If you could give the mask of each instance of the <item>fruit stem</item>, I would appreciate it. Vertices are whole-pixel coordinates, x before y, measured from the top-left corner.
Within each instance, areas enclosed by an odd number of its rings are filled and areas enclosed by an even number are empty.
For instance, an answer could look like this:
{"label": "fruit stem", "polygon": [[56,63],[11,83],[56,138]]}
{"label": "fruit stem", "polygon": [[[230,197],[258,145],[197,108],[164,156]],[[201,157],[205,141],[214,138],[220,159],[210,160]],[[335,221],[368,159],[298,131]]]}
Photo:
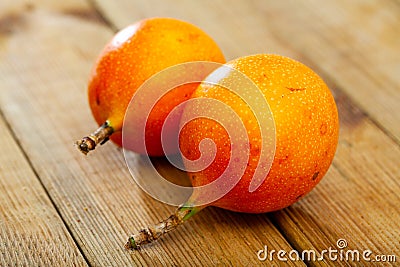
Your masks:
{"label": "fruit stem", "polygon": [[175,229],[182,224],[191,217],[205,207],[191,205],[191,204],[186,203],[177,209],[173,215],[157,224],[149,226],[140,230],[139,232],[129,237],[127,242],[125,246],[126,249],[137,250],[143,245],[151,243],[157,240],[166,233]]}
{"label": "fruit stem", "polygon": [[96,131],[78,141],[75,143],[80,151],[85,155],[91,151],[89,150],[94,150],[97,144],[103,144],[110,139],[109,138],[114,131],[113,126],[112,128],[107,120],[106,122],[101,125]]}

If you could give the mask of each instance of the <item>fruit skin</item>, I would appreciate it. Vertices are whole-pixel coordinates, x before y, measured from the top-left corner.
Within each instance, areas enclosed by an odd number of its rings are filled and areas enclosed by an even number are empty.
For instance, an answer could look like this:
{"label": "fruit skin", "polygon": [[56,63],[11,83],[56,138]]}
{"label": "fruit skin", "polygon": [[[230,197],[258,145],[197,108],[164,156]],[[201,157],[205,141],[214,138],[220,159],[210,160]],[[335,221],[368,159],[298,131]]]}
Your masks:
{"label": "fruit skin", "polygon": [[[276,153],[270,171],[265,180],[257,190],[249,193],[249,185],[260,155],[260,135],[255,118],[246,104],[237,96],[222,87],[203,84],[199,86],[193,94],[191,98],[210,98],[219,100],[231,106],[240,117],[250,135],[250,159],[245,172],[238,184],[227,194],[210,205],[234,211],[252,213],[262,213],[282,209],[292,204],[309,192],[320,181],[327,171],[334,157],[338,140],[339,126],[337,109],[333,96],[321,78],[309,68],[298,62],[288,58],[276,55],[259,54],[240,58],[226,64],[240,71],[249,77],[259,87],[270,107],[275,121],[276,135]],[[190,173],[191,182],[194,187],[205,185],[218,178],[225,169],[230,159],[230,140],[224,128],[213,120],[205,118],[198,118],[185,125],[180,133],[180,145],[181,153],[190,160],[194,160],[200,157],[198,146],[201,140],[205,138],[210,138],[216,143],[217,153],[213,163],[204,170]],[[185,107],[184,116],[193,116],[201,107],[194,104],[189,104]]]}
{"label": "fruit skin", "polygon": [[[205,33],[195,26],[186,22],[171,18],[150,18],[138,22],[125,28],[115,35],[113,39],[109,42],[101,53],[94,67],[89,81],[88,90],[89,103],[93,115],[99,126],[106,121],[113,131],[110,139],[118,145],[122,147],[122,135],[121,130],[126,109],[134,93],[144,81],[163,69],[176,64],[192,61],[209,61],[225,63],[224,56],[215,42]],[[147,152],[150,156],[160,156],[164,154],[162,148],[160,138],[162,124],[170,111],[178,104],[188,99],[197,86],[193,85],[182,86],[162,98],[148,118],[146,130],[146,140]],[[147,153],[139,148],[132,148],[136,153]],[[136,113],[141,116],[141,110]]]}

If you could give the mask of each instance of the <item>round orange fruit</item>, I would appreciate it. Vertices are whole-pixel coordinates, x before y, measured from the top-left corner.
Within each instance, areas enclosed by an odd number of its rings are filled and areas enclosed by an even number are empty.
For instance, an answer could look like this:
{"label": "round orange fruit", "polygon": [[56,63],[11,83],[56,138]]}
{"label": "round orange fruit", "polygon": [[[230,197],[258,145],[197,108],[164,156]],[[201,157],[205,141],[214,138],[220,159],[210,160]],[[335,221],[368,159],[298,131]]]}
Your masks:
{"label": "round orange fruit", "polygon": [[[109,138],[122,147],[122,129],[125,112],[134,93],[147,79],[166,68],[181,63],[193,61],[209,61],[225,63],[223,54],[212,38],[199,28],[187,22],[171,18],[149,18],[129,26],[118,32],[102,51],[94,67],[89,81],[88,90],[89,103],[93,115],[98,124],[102,125],[97,131],[77,142],[79,150],[86,153],[94,149],[97,144],[106,142]],[[148,119],[146,129],[146,141],[147,151],[136,149],[138,153],[147,153],[153,156],[164,155],[161,144],[160,135],[162,125],[167,115],[175,106],[189,98],[197,86],[192,84],[185,86],[181,86],[161,99]],[[141,110],[137,110],[137,116],[141,116]]]}
{"label": "round orange fruit", "polygon": [[[239,182],[226,194],[209,205],[240,212],[255,213],[260,213],[278,210],[288,206],[295,202],[312,190],[326,173],[333,159],[337,147],[339,129],[338,114],[334,99],[329,89],[322,79],[308,67],[292,59],[282,56],[266,54],[260,54],[244,57],[228,62],[228,66],[239,71],[251,79],[258,87],[269,106],[275,125],[275,133],[269,133],[275,136],[275,152],[269,172],[265,172],[265,179],[255,191],[250,192],[249,187],[260,157],[262,135],[257,120],[250,106],[238,95],[227,88],[213,84],[202,83],[192,95],[192,99],[215,99],[229,106],[240,118],[247,132],[249,145],[249,159],[245,166],[245,170]],[[227,131],[222,124],[210,118],[198,117],[184,124],[180,136],[180,148],[186,165],[191,161],[201,158],[205,152],[200,152],[199,146],[201,141],[205,139],[210,139],[214,142],[216,149],[215,157],[210,165],[202,170],[190,172],[191,181],[196,195],[196,187],[206,185],[215,180],[225,171],[231,159],[231,153],[233,145]],[[201,108],[201,101],[186,104],[183,117],[195,117]],[[241,163],[236,164],[234,158],[232,175],[242,167]],[[201,194],[191,198],[191,202],[195,205],[197,200],[208,196]],[[229,78],[229,72],[224,78]]]}

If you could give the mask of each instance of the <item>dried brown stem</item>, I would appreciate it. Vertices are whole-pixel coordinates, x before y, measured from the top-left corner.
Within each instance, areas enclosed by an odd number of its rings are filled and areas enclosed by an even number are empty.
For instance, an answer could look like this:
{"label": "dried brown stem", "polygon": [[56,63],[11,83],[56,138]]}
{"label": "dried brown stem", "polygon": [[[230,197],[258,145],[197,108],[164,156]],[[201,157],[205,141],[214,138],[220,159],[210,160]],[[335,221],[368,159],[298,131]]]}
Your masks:
{"label": "dried brown stem", "polygon": [[203,208],[199,207],[187,206],[180,206],[175,212],[175,213],[168,218],[155,225],[149,226],[141,230],[136,234],[129,237],[128,241],[125,246],[126,249],[137,250],[143,245],[151,243],[158,239],[166,233],[175,229],[184,222]]}
{"label": "dried brown stem", "polygon": [[84,154],[86,155],[88,153],[92,150],[94,150],[97,144],[103,144],[107,141],[109,140],[109,136],[114,132],[114,129],[110,126],[108,122],[106,122],[100,126],[96,131],[85,137],[75,143],[80,151]]}

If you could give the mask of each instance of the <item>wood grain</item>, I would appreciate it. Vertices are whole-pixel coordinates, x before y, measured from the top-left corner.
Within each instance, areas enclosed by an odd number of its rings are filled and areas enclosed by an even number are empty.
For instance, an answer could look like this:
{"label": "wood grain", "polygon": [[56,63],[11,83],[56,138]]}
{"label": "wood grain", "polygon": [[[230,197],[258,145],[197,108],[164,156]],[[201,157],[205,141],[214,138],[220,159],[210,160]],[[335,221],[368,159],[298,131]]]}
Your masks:
{"label": "wood grain", "polygon": [[[348,243],[346,249],[363,251],[369,248],[376,255],[398,255],[400,251],[400,214],[398,210],[400,186],[398,179],[400,172],[398,161],[400,150],[397,144],[380,130],[349,101],[339,96],[337,101],[341,116],[341,135],[337,152],[333,165],[325,178],[310,195],[306,196],[303,200],[287,209],[274,214],[274,222],[279,225],[289,240],[293,240],[293,246],[298,249],[313,248],[318,251],[332,247],[336,248],[337,239],[345,239]],[[345,266],[348,262],[336,262],[336,264]],[[365,260],[358,263],[369,264]],[[315,261],[312,265],[318,265]]]}
{"label": "wood grain", "polygon": [[[266,245],[291,250],[290,246],[269,220],[268,215],[248,216],[212,209],[204,210],[202,214],[153,246],[147,248],[141,252],[129,253],[122,248],[130,232],[167,217],[174,209],[152,199],[133,183],[123,159],[122,151],[110,143],[98,149],[97,153],[85,157],[73,147],[73,142],[96,127],[88,109],[85,86],[91,66],[103,45],[111,38],[112,32],[101,19],[88,19],[80,14],[93,14],[88,6],[77,1],[69,3],[68,8],[47,6],[36,2],[34,8],[22,8],[17,13],[18,21],[25,21],[21,24],[15,23],[11,33],[2,37],[0,76],[4,82],[0,94],[0,107],[41,181],[90,265],[101,266],[170,265],[254,265],[259,263],[256,253]],[[235,250],[231,249],[233,243],[237,244]]]}
{"label": "wood grain", "polygon": [[[400,115],[397,111],[400,98],[400,78],[398,74],[400,70],[400,55],[397,51],[400,46],[399,30],[400,26],[400,19],[398,15],[400,7],[396,1],[328,1],[321,5],[318,1],[309,0],[298,3],[294,1],[275,2],[271,4],[264,4],[267,2],[257,1],[256,8],[266,15],[263,17],[273,18],[268,20],[269,29],[276,38],[287,44],[312,62],[314,66],[318,65],[318,69],[333,81],[375,122],[400,144]],[[297,4],[298,10],[290,9]],[[283,13],[287,14],[284,16],[276,16]]]}
{"label": "wood grain", "polygon": [[[148,1],[144,4],[139,0],[127,0],[115,1],[95,0],[104,14],[117,28],[121,28],[138,19],[150,16],[171,16],[190,21],[198,25],[212,36],[222,48],[226,56],[230,59],[249,54],[266,52],[293,55],[284,49],[286,47],[297,52],[299,59],[319,69],[321,73],[333,80],[339,87],[381,127],[400,143],[400,114],[396,112],[400,97],[400,75],[400,54],[398,50],[400,43],[399,31],[400,25],[400,5],[392,0],[327,1],[322,4],[318,1],[312,0],[299,2],[294,0],[274,1],[264,1],[252,0],[245,3],[207,0],[197,4],[190,1],[181,1],[176,5],[172,0],[170,4],[159,5],[156,0]],[[280,41],[282,48],[273,46],[275,41]]]}
{"label": "wood grain", "polygon": [[[122,0],[60,1],[40,0],[33,2],[14,0],[0,3],[0,111],[0,146],[3,152],[0,156],[0,198],[1,220],[0,265],[32,265],[155,266],[165,265],[170,266],[254,266],[260,264],[255,253],[266,245],[269,249],[291,251],[313,249],[317,251],[336,247],[336,240],[347,239],[349,249],[370,250],[375,254],[397,255],[397,264],[400,259],[400,215],[398,207],[400,203],[400,155],[399,62],[400,38],[398,34],[400,7],[394,0],[344,1],[326,1],[322,4],[316,1],[237,1],[215,0],[190,1]],[[87,104],[86,82],[97,55],[116,30],[142,18],[155,16],[177,17],[196,24],[212,36],[230,59],[249,54],[267,52],[290,56],[307,64],[320,74],[332,90],[338,104],[341,126],[339,145],[333,165],[324,179],[311,193],[289,208],[270,214],[252,215],[235,213],[215,208],[207,208],[169,236],[139,252],[126,252],[122,247],[131,232],[167,217],[175,209],[151,198],[134,183],[125,164],[122,151],[109,142],[87,158],[80,154],[72,144],[75,140],[92,131],[96,127]],[[171,169],[164,160],[155,160],[155,165],[173,180],[187,181],[184,174]],[[371,264],[366,262],[326,261],[308,261],[307,265],[324,266]],[[274,265],[304,265],[303,261],[283,262],[275,260]]]}
{"label": "wood grain", "polygon": [[[400,12],[392,1],[387,1],[392,10],[381,9],[381,2],[376,1],[344,3],[333,1],[316,9],[317,4],[310,1],[300,3],[293,1],[277,1],[271,2],[253,1],[245,6],[238,4],[230,4],[228,8],[223,9],[224,1],[203,1],[191,9],[186,1],[181,8],[171,10],[171,6],[144,7],[137,17],[153,15],[162,16],[168,15],[198,23],[216,39],[228,56],[244,55],[250,51],[259,53],[268,50],[296,58],[311,66],[321,74],[335,94],[338,104],[341,122],[341,132],[337,155],[331,170],[321,184],[312,193],[299,203],[283,211],[274,213],[274,222],[298,251],[311,248],[320,251],[329,247],[336,247],[336,241],[341,238],[347,239],[350,249],[370,249],[376,254],[400,254],[399,233],[399,214],[398,209],[400,188],[398,180],[400,176],[399,159],[399,132],[398,101],[398,75],[395,75],[399,54],[394,51],[399,47],[400,38],[396,37],[398,20],[395,16]],[[110,21],[119,28],[128,23],[129,18],[128,14],[135,4],[124,0],[124,11],[112,3],[98,0],[99,5]],[[200,12],[208,10],[208,20],[202,21],[194,16],[191,10]],[[375,11],[378,13],[373,22],[364,23],[366,17]],[[390,81],[394,86],[386,87],[379,85]],[[308,262],[312,265],[326,264],[326,262]],[[107,11],[110,4],[114,7],[113,13]],[[236,50],[237,43],[244,44],[241,49]],[[346,265],[348,261],[334,263]],[[227,44],[227,32],[229,32],[229,44]],[[379,38],[383,33],[384,31],[386,38]],[[214,13],[209,9],[214,4]],[[244,16],[252,13],[251,18]],[[116,13],[120,16],[111,16]]]}
{"label": "wood grain", "polygon": [[65,264],[71,266],[87,266],[85,261],[74,241],[71,237],[66,227],[53,206],[46,192],[38,180],[29,163],[17,144],[2,117],[0,117],[0,145],[1,149],[0,158],[0,266],[60,266]]}

